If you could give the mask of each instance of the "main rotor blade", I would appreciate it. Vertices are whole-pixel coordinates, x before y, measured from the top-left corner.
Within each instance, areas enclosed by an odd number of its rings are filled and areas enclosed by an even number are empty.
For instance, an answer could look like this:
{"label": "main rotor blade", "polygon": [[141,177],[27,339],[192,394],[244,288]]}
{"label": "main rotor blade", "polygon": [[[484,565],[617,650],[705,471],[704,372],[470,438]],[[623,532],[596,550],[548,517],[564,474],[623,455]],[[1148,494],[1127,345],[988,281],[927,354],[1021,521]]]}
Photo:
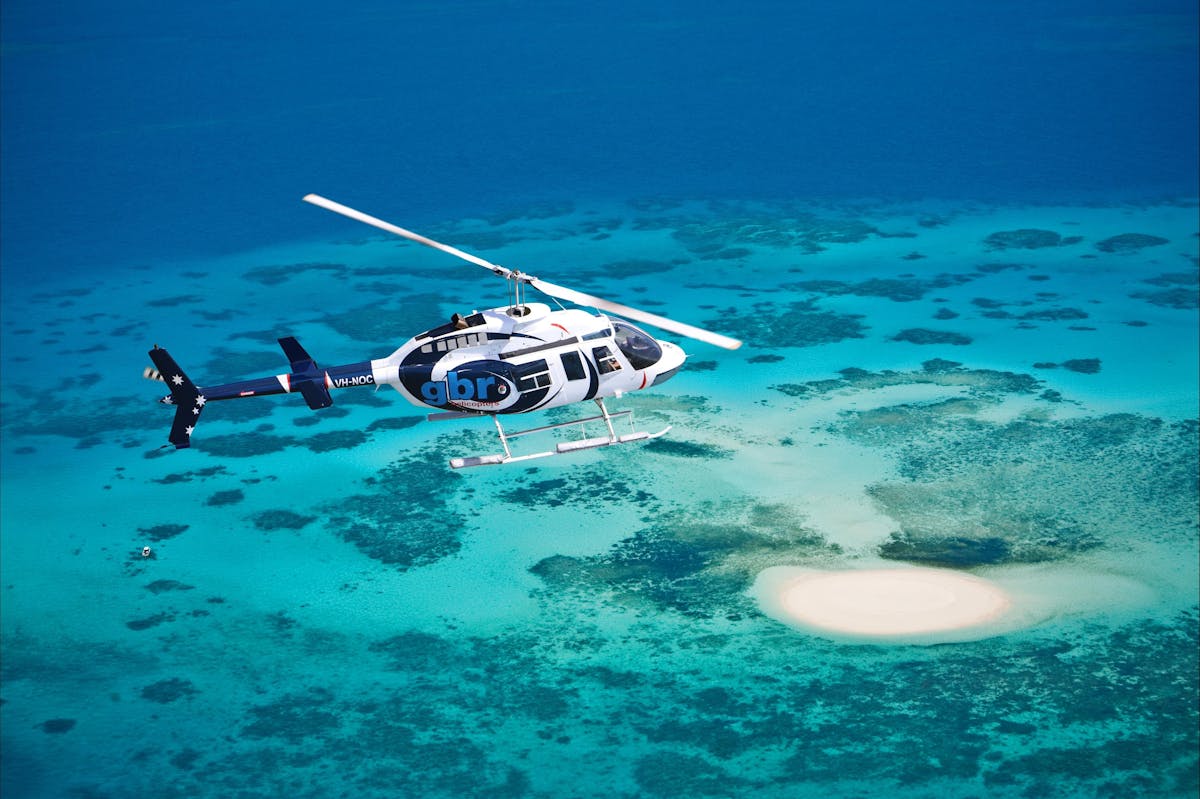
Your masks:
{"label": "main rotor blade", "polygon": [[731,350],[741,347],[741,341],[674,320],[541,280],[522,273],[518,273],[475,256],[315,194],[308,194],[303,199],[307,202],[413,241],[455,256],[469,262],[483,267],[496,274],[528,284],[550,296],[585,306],[589,306],[652,325],[671,332]]}
{"label": "main rotor blade", "polygon": [[731,350],[739,348],[743,342],[738,340],[635,308],[550,283],[533,277],[529,283],[535,288],[551,296],[585,306],[589,306],[661,328],[665,330],[720,347]]}
{"label": "main rotor blade", "polygon": [[469,262],[483,267],[497,274],[508,277],[512,274],[511,270],[487,261],[471,254],[384,221],[336,202],[315,194],[308,194],[302,200],[315,205],[424,245],[450,254]]}

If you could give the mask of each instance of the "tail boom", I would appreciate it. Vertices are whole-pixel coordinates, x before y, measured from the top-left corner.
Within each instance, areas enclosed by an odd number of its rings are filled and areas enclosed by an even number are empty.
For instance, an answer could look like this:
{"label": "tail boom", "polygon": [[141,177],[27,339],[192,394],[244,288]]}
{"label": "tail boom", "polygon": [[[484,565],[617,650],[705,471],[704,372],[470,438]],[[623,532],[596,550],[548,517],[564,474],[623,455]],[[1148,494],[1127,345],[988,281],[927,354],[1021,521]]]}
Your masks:
{"label": "tail boom", "polygon": [[203,387],[195,386],[166,350],[156,346],[148,353],[157,370],[156,379],[166,383],[172,393],[159,399],[162,404],[174,405],[177,409],[168,440],[178,448],[189,447],[191,435],[202,411],[208,402],[291,393],[300,393],[310,408],[316,410],[333,405],[330,389],[377,385],[373,363],[369,361],[321,369],[293,336],[278,340],[293,369],[291,373]]}

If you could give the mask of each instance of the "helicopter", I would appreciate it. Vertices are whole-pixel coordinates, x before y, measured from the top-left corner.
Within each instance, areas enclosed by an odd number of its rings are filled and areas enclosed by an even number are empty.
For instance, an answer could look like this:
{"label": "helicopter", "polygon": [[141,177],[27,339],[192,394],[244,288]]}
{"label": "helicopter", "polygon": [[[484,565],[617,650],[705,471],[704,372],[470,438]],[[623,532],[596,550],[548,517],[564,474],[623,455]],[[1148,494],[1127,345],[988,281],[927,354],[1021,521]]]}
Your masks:
{"label": "helicopter", "polygon": [[[148,354],[155,367],[146,369],[143,376],[166,383],[171,392],[158,401],[177,408],[167,441],[178,449],[188,447],[200,416],[209,402],[298,392],[313,411],[332,406],[331,389],[391,386],[412,404],[435,412],[426,415],[430,422],[491,416],[499,437],[501,453],[451,458],[451,469],[504,464],[657,438],[671,430],[618,432],[613,421],[628,416],[632,429],[632,409],[611,413],[603,400],[664,383],[680,370],[687,356],[679,345],[657,340],[628,319],[730,350],[740,347],[739,340],[542,280],[519,270],[506,268],[323,197],[309,193],[304,201],[483,267],[509,282],[509,306],[455,315],[446,323],[416,335],[385,358],[321,368],[294,336],[277,339],[290,365],[290,373],[203,387],[190,380],[167,351],[155,344]],[[590,400],[596,403],[600,414],[506,433],[499,417],[553,408]],[[550,450],[514,456],[510,442],[515,437],[603,421],[605,435],[560,442]],[[525,301],[528,287],[553,298],[597,309],[597,314],[580,308],[552,308],[546,303]]]}

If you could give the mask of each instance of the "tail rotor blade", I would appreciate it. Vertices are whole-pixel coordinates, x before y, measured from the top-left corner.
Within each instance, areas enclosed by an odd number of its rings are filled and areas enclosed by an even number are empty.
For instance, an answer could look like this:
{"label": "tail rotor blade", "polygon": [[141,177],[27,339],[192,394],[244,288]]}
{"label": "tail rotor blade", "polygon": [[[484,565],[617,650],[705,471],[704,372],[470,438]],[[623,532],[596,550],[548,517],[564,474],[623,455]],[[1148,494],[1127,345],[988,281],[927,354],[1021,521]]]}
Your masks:
{"label": "tail rotor blade", "polygon": [[530,282],[532,286],[550,296],[585,306],[589,306],[624,317],[649,324],[674,333],[730,350],[735,350],[741,346],[742,341],[658,315],[534,278]]}

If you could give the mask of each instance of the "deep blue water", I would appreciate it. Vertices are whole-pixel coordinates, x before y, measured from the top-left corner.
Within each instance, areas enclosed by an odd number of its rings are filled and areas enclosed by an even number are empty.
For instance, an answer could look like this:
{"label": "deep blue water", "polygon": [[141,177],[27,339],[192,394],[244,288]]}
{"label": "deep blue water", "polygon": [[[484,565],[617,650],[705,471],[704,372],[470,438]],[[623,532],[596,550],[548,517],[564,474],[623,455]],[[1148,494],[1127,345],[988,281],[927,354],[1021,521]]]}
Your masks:
{"label": "deep blue water", "polygon": [[358,3],[338,12],[321,3],[232,2],[179,7],[146,2],[46,4],[13,0],[3,8],[3,235],[6,272],[51,268],[81,269],[197,251],[228,251],[337,227],[335,221],[295,205],[308,190],[344,198],[416,222],[493,208],[515,199],[652,196],[751,197],[934,197],[1029,201],[1193,195],[1197,189],[1196,8],[1190,1],[960,4],[956,2],[543,3]]}

